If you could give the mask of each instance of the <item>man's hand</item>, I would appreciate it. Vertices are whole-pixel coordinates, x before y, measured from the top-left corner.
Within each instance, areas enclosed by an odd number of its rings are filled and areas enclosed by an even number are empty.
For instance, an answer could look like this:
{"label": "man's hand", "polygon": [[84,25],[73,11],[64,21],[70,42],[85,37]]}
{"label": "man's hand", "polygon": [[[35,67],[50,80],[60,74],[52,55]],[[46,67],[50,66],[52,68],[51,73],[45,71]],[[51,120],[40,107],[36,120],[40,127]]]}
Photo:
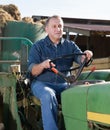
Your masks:
{"label": "man's hand", "polygon": [[82,55],[81,61],[82,63],[87,56],[87,61],[88,61],[92,58],[93,54],[92,51],[88,50],[87,50],[83,52],[87,55],[85,56],[86,55]]}
{"label": "man's hand", "polygon": [[36,76],[40,74],[41,74],[44,69],[48,69],[52,67],[55,67],[55,65],[52,61],[50,64],[50,61],[52,60],[48,59],[44,61],[39,64],[35,64],[32,69],[31,73],[33,74],[31,75],[36,75]]}
{"label": "man's hand", "polygon": [[52,68],[50,67],[55,67],[55,64],[53,62],[49,62],[52,60],[48,59],[44,61],[41,63],[41,66],[45,69]]}

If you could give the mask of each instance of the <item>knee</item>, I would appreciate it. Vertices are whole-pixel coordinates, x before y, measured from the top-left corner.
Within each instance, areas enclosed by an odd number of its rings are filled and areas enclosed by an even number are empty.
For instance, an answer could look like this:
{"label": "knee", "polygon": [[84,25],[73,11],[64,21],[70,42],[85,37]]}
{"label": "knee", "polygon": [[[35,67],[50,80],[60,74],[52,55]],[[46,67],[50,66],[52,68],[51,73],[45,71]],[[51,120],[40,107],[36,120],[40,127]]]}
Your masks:
{"label": "knee", "polygon": [[47,91],[48,92],[43,93],[41,97],[41,100],[46,102],[50,101],[49,102],[52,100],[52,97],[53,99],[55,95],[52,95],[51,93]]}
{"label": "knee", "polygon": [[44,91],[46,92],[42,94],[41,98],[41,102],[49,103],[54,102],[52,103],[57,103],[57,101],[56,96],[54,91],[48,88],[47,87],[48,91]]}

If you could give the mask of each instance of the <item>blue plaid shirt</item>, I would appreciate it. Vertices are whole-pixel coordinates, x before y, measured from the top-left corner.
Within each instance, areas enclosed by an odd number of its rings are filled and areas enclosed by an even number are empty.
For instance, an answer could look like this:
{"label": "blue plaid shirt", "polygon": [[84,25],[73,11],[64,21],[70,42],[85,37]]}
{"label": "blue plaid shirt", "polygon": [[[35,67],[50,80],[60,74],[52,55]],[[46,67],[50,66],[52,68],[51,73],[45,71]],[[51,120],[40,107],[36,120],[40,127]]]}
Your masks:
{"label": "blue plaid shirt", "polygon": [[[38,41],[34,44],[33,45],[31,49],[30,48],[29,59],[28,70],[31,72],[33,65],[38,64],[42,62],[47,59],[52,59],[57,58],[57,57],[74,53],[80,53],[82,52],[76,44],[72,41],[66,40],[62,38],[60,42],[56,47],[49,38],[47,35],[46,38],[42,39],[43,40]],[[65,70],[71,69],[69,68],[72,67],[73,63],[74,60],[75,62],[80,64],[80,56],[76,55],[74,55],[74,56],[70,58],[66,58],[60,59],[54,62],[56,66],[55,66],[58,70],[62,72],[66,75],[70,74],[68,73],[70,72],[66,71],[64,73],[64,69]],[[47,70],[49,69],[44,69],[44,70],[41,74],[37,76],[33,76],[33,79],[40,81],[54,83],[63,83],[66,81],[63,78],[55,74],[51,71]]]}

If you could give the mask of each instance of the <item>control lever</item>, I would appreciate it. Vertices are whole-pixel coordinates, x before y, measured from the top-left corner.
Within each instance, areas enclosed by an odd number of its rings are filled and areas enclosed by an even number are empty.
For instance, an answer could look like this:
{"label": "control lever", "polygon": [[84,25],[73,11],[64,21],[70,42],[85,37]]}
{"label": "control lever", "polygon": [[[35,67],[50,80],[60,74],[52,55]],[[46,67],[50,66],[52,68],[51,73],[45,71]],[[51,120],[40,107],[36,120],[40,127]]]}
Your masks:
{"label": "control lever", "polygon": [[85,78],[84,80],[88,78],[96,69],[96,67],[94,66]]}
{"label": "control lever", "polygon": [[56,74],[60,76],[65,79],[68,83],[74,83],[72,82],[76,79],[75,78],[72,74],[72,76],[67,76],[69,77],[66,76],[55,68],[53,67],[52,66],[51,71],[52,71]]}

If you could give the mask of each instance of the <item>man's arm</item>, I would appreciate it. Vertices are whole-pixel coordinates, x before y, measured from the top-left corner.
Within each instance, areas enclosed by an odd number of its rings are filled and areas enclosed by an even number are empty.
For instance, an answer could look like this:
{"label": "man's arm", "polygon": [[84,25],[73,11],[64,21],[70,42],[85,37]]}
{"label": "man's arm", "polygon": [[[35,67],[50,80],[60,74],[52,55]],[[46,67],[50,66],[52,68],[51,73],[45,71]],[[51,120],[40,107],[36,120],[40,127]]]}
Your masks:
{"label": "man's arm", "polygon": [[38,64],[33,64],[32,66],[30,65],[31,66],[30,69],[32,75],[37,76],[42,73],[44,69],[47,69],[51,67],[52,66],[54,67],[56,65],[54,64],[52,62],[50,67],[50,59],[48,59]]}

